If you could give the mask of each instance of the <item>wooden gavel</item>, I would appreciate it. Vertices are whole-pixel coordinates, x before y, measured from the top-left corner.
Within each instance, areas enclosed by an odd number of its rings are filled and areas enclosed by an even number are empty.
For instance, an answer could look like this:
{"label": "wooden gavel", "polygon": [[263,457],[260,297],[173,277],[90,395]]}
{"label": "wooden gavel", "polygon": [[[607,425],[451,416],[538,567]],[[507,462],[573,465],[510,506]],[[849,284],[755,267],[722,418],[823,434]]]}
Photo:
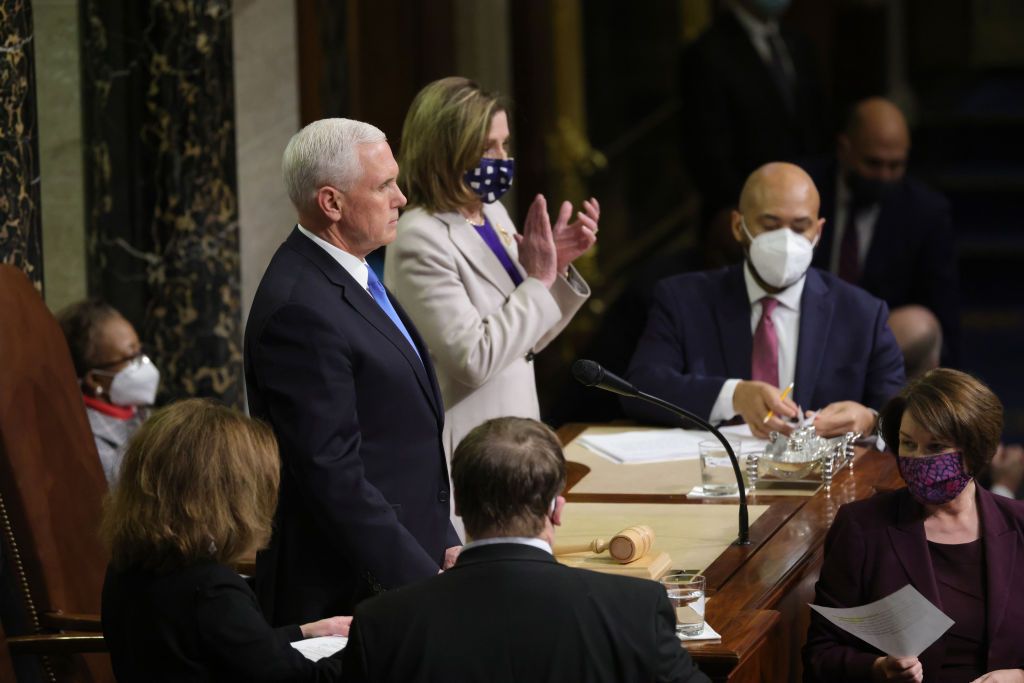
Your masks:
{"label": "wooden gavel", "polygon": [[646,525],[636,525],[622,530],[609,541],[603,538],[596,538],[588,543],[556,545],[553,554],[558,555],[589,551],[596,553],[601,553],[607,550],[613,559],[623,564],[635,561],[649,552],[654,540],[654,532],[652,528]]}

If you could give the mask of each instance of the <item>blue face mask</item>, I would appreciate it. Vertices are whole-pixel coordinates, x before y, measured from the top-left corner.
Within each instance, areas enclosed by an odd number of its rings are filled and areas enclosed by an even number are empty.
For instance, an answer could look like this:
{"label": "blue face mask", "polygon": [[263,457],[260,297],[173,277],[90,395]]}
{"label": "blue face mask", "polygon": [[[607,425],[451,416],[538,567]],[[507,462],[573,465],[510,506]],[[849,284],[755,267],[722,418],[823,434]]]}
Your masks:
{"label": "blue face mask", "polygon": [[486,203],[493,203],[506,193],[512,184],[514,175],[514,159],[505,160],[485,157],[481,159],[477,166],[467,171],[464,176],[465,183]]}

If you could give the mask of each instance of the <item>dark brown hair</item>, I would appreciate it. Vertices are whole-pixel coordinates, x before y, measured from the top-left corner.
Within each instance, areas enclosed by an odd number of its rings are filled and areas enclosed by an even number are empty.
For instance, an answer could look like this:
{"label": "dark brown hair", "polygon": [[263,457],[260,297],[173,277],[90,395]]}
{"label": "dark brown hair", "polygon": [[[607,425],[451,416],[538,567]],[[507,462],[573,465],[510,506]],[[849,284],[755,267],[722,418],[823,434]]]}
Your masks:
{"label": "dark brown hair", "polygon": [[452,458],[452,474],[456,504],[469,535],[473,538],[496,536],[536,536],[543,530],[550,503],[562,491],[565,481],[565,459],[558,438],[550,428],[533,419],[504,417],[490,420],[472,430],[458,445]]}
{"label": "dark brown hair", "polygon": [[229,565],[265,545],[269,539],[277,497],[280,465],[276,441],[269,427],[238,412],[205,399],[182,400],[154,413],[138,430],[128,445],[118,482],[106,502],[100,533],[110,548],[113,566],[165,571],[183,567],[208,558]]}
{"label": "dark brown hair", "polygon": [[69,348],[77,376],[81,378],[96,365],[96,347],[100,328],[108,319],[122,316],[113,306],[99,299],[87,299],[69,305],[57,313],[57,318]]}
{"label": "dark brown hair", "polygon": [[884,407],[879,416],[879,429],[889,449],[898,453],[900,428],[903,416],[907,412],[922,427],[939,440],[950,443],[962,452],[965,464],[971,474],[977,474],[992,458],[998,446],[1003,427],[1003,407],[1000,401],[984,383],[968,374],[947,368],[937,368],[912,381]]}

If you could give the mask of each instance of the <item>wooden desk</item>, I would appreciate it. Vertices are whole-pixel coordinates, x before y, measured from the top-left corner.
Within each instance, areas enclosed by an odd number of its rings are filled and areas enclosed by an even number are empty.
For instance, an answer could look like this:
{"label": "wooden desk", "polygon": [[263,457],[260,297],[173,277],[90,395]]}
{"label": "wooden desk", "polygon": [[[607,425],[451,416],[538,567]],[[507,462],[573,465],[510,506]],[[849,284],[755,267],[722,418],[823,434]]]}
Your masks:
{"label": "wooden desk", "polygon": [[[747,497],[750,504],[767,504],[771,507],[750,527],[751,546],[731,546],[705,570],[708,590],[707,618],[722,635],[722,642],[685,644],[704,671],[716,681],[799,681],[801,676],[800,650],[806,635],[814,584],[822,566],[824,538],[840,505],[904,486],[893,457],[874,450],[858,450],[853,469],[846,468],[835,477],[830,494],[822,490],[810,497],[774,496],[756,493]],[[572,487],[586,475],[586,467],[570,461],[568,465],[567,500],[585,502],[639,502],[693,504],[731,504],[725,501],[687,500],[684,495],[630,495],[600,494],[572,495]],[[587,425],[569,424],[557,432],[565,445],[584,430]]]}

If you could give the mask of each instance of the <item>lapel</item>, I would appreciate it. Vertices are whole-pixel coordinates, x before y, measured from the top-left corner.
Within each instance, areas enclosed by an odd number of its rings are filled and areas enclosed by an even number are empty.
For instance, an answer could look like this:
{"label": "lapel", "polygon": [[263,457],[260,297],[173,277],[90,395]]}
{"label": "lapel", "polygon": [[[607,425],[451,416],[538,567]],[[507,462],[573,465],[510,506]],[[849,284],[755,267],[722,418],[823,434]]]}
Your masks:
{"label": "lapel", "polygon": [[833,311],[833,300],[828,296],[829,286],[815,268],[810,268],[807,273],[801,304],[796,364],[794,383],[794,402],[805,408],[813,407],[815,390],[822,362],[827,351],[827,343]]}
{"label": "lapel", "polygon": [[977,498],[985,553],[987,586],[986,585],[987,627],[989,642],[994,640],[1005,613],[1007,602],[1006,596],[1018,589],[1015,573],[1015,566],[1017,546],[1017,535],[1013,528],[1009,527],[992,494],[978,486]]}
{"label": "lapel", "polygon": [[907,490],[903,489],[899,497],[897,517],[897,523],[887,529],[894,552],[903,568],[909,582],[927,599],[941,608],[941,603],[928,548],[923,521],[924,516],[920,505],[912,498]]}
{"label": "lapel", "polygon": [[[920,505],[913,500],[906,488],[901,490],[896,524],[887,528],[893,550],[904,570],[907,581],[924,597],[941,610],[942,606],[928,548],[923,522],[923,512]],[[945,650],[941,638],[922,652],[919,658],[925,671],[937,670],[944,656]]]}
{"label": "lapel", "polygon": [[[448,212],[436,215],[438,219],[445,223],[448,227],[450,239],[458,250],[462,253],[471,267],[483,278],[489,282],[507,298],[514,291],[515,286],[499,260],[469,222],[457,212]],[[489,212],[485,206],[485,214],[494,226],[495,215]],[[518,266],[517,252],[512,259]]]}
{"label": "lapel", "polygon": [[752,335],[750,322],[751,308],[743,274],[744,265],[740,264],[723,270],[715,274],[719,279],[717,284],[721,294],[716,298],[719,303],[713,308],[719,332],[718,345],[722,353],[726,376],[747,378],[751,376]]}
{"label": "lapel", "polygon": [[858,284],[863,287],[873,287],[871,291],[876,291],[875,287],[894,277],[892,270],[893,259],[889,255],[901,252],[901,241],[907,237],[899,229],[901,224],[913,218],[901,214],[900,209],[899,190],[881,204],[873,230],[871,240]]}
{"label": "lapel", "polygon": [[[749,89],[750,98],[747,102],[757,105],[760,110],[775,112],[777,117],[787,125],[792,125],[792,114],[789,110],[771,71],[762,59],[745,29],[731,11],[723,10],[716,19],[723,24],[723,34],[727,36],[731,44],[730,53],[736,72],[747,78],[748,83],[755,83],[754,87]],[[790,42],[783,39],[792,59],[793,57]],[[748,78],[756,75],[760,77],[755,79]],[[794,99],[797,92],[794,87]]]}
{"label": "lapel", "polygon": [[396,300],[388,293],[389,299],[416,343],[423,360],[410,348],[408,342],[395,325],[367,291],[362,288],[346,270],[323,249],[295,228],[287,240],[289,246],[313,262],[330,282],[341,289],[342,298],[371,326],[390,341],[405,358],[413,371],[421,388],[439,419],[443,419],[443,410],[434,384],[427,369],[429,354],[427,348]]}

